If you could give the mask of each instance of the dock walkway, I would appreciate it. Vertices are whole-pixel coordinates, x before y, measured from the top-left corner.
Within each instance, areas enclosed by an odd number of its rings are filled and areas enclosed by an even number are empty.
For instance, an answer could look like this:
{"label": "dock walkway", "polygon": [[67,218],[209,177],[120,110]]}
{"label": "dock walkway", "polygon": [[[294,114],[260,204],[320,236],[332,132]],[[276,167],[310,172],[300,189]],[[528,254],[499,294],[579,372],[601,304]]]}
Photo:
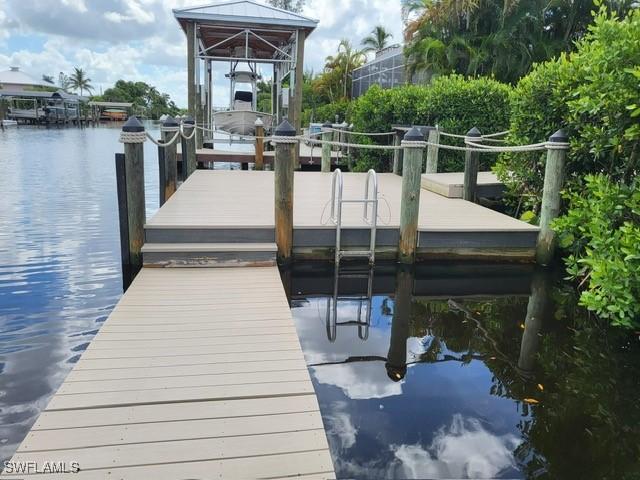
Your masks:
{"label": "dock walkway", "polygon": [[[267,246],[275,243],[274,194],[274,173],[265,171],[197,170],[145,225],[145,249],[154,249],[152,263],[163,265],[163,248],[166,260],[175,256],[175,244],[194,249],[200,244],[234,243],[237,247],[243,243]],[[462,257],[533,260],[539,228],[465,200],[443,196],[421,188],[419,218],[418,257],[437,256],[441,258],[449,255]],[[331,182],[331,174],[318,172],[296,172],[294,181],[293,242],[294,255],[326,255],[335,246],[335,226],[329,222]],[[401,200],[402,177],[389,173],[378,174],[380,202],[378,209],[379,217],[376,243],[381,252],[387,251],[392,254],[397,250]],[[343,246],[355,248],[369,245],[369,228],[362,219],[362,205],[353,204],[343,207]],[[359,198],[363,196],[366,173],[344,173],[344,198]],[[252,252],[255,259],[258,252]]]}
{"label": "dock walkway", "polygon": [[[75,479],[135,479],[172,480],[179,478],[334,478],[333,466],[317,402],[277,267],[247,268],[142,269],[30,431],[11,461],[16,462],[36,462],[40,467],[47,461],[79,462],[80,473],[67,475]],[[40,479],[67,477],[59,474],[35,476]],[[24,478],[29,475],[5,475],[1,478]]]}

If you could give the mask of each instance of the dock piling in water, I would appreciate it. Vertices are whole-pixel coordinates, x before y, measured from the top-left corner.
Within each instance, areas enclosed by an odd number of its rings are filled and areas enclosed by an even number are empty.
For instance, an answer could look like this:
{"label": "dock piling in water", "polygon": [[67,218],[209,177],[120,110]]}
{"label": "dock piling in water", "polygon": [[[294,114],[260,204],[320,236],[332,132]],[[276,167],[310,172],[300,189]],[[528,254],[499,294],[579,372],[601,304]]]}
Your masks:
{"label": "dock piling in water", "polygon": [[426,164],[425,173],[437,173],[438,165],[438,157],[439,151],[438,147],[432,144],[439,144],[439,134],[438,127],[437,126],[433,127],[428,127],[428,134],[427,141],[430,143],[427,147],[427,157]]}
{"label": "dock piling in water", "polygon": [[190,115],[183,120],[184,135],[192,138],[182,138],[181,142],[182,162],[182,181],[184,181],[197,169],[196,151],[195,134],[191,136],[195,128],[195,120]]}
{"label": "dock piling in water", "polygon": [[[144,242],[145,208],[144,155],[143,145],[145,140],[145,128],[134,115],[122,127],[121,141],[124,145],[124,169],[122,169],[120,177],[124,192],[119,191],[119,199],[120,225],[126,224],[127,228],[126,235],[121,234],[123,258],[128,258],[128,264],[123,266],[123,273],[125,273],[125,266],[129,271],[131,280],[135,276],[142,266],[142,257],[141,250]],[[130,283],[124,278],[125,287]],[[118,159],[116,165],[118,169]],[[121,216],[126,215],[126,219]],[[126,201],[126,205],[122,204]]]}
{"label": "dock piling in water", "polygon": [[254,124],[255,126],[255,162],[254,166],[255,170],[264,170],[264,124],[261,118],[257,118]]}
{"label": "dock piling in water", "polygon": [[272,140],[275,145],[274,173],[275,179],[275,233],[277,248],[277,259],[280,264],[288,264],[292,258],[293,234],[293,203],[294,173],[296,161],[295,149],[298,141],[295,137],[296,132],[292,125],[285,119],[276,129]]}
{"label": "dock piling in water", "polygon": [[[393,164],[392,169],[393,173],[397,175],[402,175],[403,149],[397,149],[393,151]],[[395,129],[395,133],[393,138],[394,146],[400,146],[401,144],[402,138],[405,132],[399,129]]]}
{"label": "dock piling in water", "polygon": [[[476,195],[477,179],[479,167],[479,156],[480,152],[467,150],[465,153],[465,167],[464,174],[463,199],[472,202],[476,202]],[[468,131],[465,138],[465,143],[466,145],[468,140],[474,143],[482,143],[482,136],[480,131],[475,127],[474,127]]]}
{"label": "dock piling in water", "polygon": [[[321,172],[331,172],[331,151],[332,149],[329,143],[322,144],[321,163]],[[332,140],[332,134],[331,132],[332,124],[327,122],[322,125],[322,140],[328,142]]]}
{"label": "dock piling in water", "polygon": [[556,235],[551,227],[551,223],[559,214],[562,188],[564,176],[564,168],[566,153],[569,147],[569,140],[567,134],[562,130],[558,130],[549,139],[547,146],[547,157],[545,171],[543,193],[539,227],[540,227],[536,249],[536,259],[539,264],[546,265],[552,260],[555,252]]}
{"label": "dock piling in water", "polygon": [[402,144],[404,151],[402,173],[402,185],[399,232],[398,259],[401,263],[409,264],[414,262],[417,245],[419,208],[423,153],[426,146],[423,133],[417,128],[413,127],[405,134]]}
{"label": "dock piling in water", "polygon": [[[160,207],[171,197],[176,190],[177,186],[177,141],[176,141],[161,148],[164,150],[162,156],[159,160],[161,164],[159,170],[160,180],[159,178]],[[168,117],[161,127],[161,140],[165,143],[169,142],[179,130],[179,126],[176,120],[172,117]]]}

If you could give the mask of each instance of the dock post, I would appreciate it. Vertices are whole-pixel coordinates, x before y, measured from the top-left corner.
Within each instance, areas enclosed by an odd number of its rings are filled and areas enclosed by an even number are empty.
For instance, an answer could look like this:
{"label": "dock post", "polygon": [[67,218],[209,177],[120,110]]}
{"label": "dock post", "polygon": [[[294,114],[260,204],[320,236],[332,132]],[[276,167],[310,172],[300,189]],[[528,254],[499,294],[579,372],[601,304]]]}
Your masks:
{"label": "dock post", "polygon": [[255,127],[255,161],[254,166],[255,170],[264,170],[264,124],[261,118],[258,117],[254,123]]}
{"label": "dock post", "polygon": [[296,132],[292,125],[285,119],[275,130],[273,140],[275,147],[274,169],[275,185],[275,232],[277,248],[277,257],[279,264],[286,264],[290,263],[292,255],[293,231],[293,200],[295,157],[295,148],[297,143]]}
{"label": "dock post", "polygon": [[144,225],[146,220],[145,209],[144,154],[143,146],[146,136],[144,127],[135,116],[131,116],[123,126],[120,140],[124,145],[124,158],[116,156],[116,169],[118,181],[118,194],[121,234],[121,248],[123,263],[123,283],[125,290],[142,266],[142,258],[141,249],[144,242]]}
{"label": "dock post", "polygon": [[426,146],[423,133],[417,127],[412,127],[406,134],[401,144],[404,150],[404,156],[402,172],[402,185],[400,219],[398,258],[400,263],[410,264],[414,263],[418,237],[418,222],[422,166],[423,153]]}
{"label": "dock post", "polygon": [[[463,191],[463,199],[468,201],[475,202],[476,200],[477,180],[479,165],[479,158],[480,152],[476,151],[465,151],[465,165]],[[469,141],[475,143],[481,143],[482,141],[481,132],[475,127],[474,127],[468,131],[465,137],[465,145]]]}
{"label": "dock post", "polygon": [[[331,172],[331,153],[332,149],[330,144],[322,144],[321,157],[321,172]],[[329,142],[332,138],[331,129],[332,125],[327,122],[322,125],[322,133],[321,137],[323,141]]]}
{"label": "dock post", "polygon": [[[173,194],[176,190],[177,184],[177,140],[170,145],[162,147],[164,151],[162,155],[159,159],[160,164],[159,167],[159,193],[160,197],[159,205],[162,206]],[[171,140],[179,129],[179,125],[173,117],[169,116],[161,126],[161,140],[166,143]]]}
{"label": "dock post", "polygon": [[[184,181],[197,169],[196,154],[196,145],[195,134],[190,138],[182,138],[181,142],[182,162],[182,181]],[[195,121],[192,116],[188,116],[183,120],[184,130],[184,134],[188,137],[192,134],[195,127]]]}
{"label": "dock post", "polygon": [[556,235],[551,227],[551,223],[559,214],[560,209],[561,193],[564,178],[564,168],[566,153],[569,147],[569,138],[563,130],[558,130],[549,139],[547,146],[547,157],[545,171],[543,193],[539,228],[540,226],[536,249],[536,259],[539,264],[546,265],[552,260],[555,252]]}
{"label": "dock post", "polygon": [[[397,175],[401,175],[402,173],[403,153],[403,149],[396,149],[393,153],[393,173]],[[394,146],[399,147],[401,144],[403,134],[402,131],[396,129],[394,137]]]}
{"label": "dock post", "polygon": [[435,127],[428,127],[428,136],[427,140],[429,144],[427,147],[427,157],[426,164],[425,173],[437,173],[438,167],[438,157],[439,149],[437,145],[439,144],[439,132],[437,124]]}

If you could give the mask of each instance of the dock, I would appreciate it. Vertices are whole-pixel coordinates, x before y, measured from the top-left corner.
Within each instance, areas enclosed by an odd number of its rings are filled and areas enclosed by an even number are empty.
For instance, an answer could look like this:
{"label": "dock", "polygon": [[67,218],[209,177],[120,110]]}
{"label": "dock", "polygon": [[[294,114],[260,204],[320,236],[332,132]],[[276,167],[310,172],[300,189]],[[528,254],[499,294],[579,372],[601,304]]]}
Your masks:
{"label": "dock", "polygon": [[[145,249],[153,249],[154,255],[145,257],[145,264],[158,266],[207,264],[203,248],[213,250],[234,243],[240,259],[253,252],[246,260],[268,261],[276,256],[255,257],[255,248],[264,249],[275,243],[274,196],[274,173],[266,171],[244,171],[198,170],[187,179],[177,191],[145,226]],[[454,257],[458,258],[532,261],[539,228],[482,206],[457,198],[449,198],[422,188],[420,195],[417,254],[419,259]],[[331,174],[318,172],[296,172],[294,180],[293,251],[298,258],[315,259],[331,258],[335,242],[335,226],[329,221]],[[378,175],[380,202],[376,240],[377,252],[394,257],[397,251],[402,177],[389,173],[382,173]],[[343,210],[342,242],[345,247],[358,248],[368,245],[370,227],[363,222],[361,205],[350,205]],[[362,197],[366,173],[344,173],[344,198]]]}
{"label": "dock", "polygon": [[[255,162],[255,154],[251,151],[246,151],[217,148],[198,148],[196,151],[196,159],[199,164],[216,163],[234,163],[249,164]],[[301,165],[320,165],[321,157],[321,150],[318,146],[312,147],[304,143],[300,143],[300,156],[299,158]],[[268,165],[273,165],[275,154],[274,150],[265,150],[263,154],[264,163]],[[331,153],[332,164],[336,165],[341,157],[340,152],[333,150]],[[181,148],[179,144],[177,150],[178,162],[182,162]]]}
{"label": "dock", "polygon": [[[440,173],[422,174],[421,179],[421,187],[449,198],[462,198],[463,194],[464,172],[448,172],[446,173]],[[480,197],[497,198],[501,198],[504,192],[505,188],[504,184],[498,179],[495,173],[488,171],[478,172],[477,179],[477,195]]]}
{"label": "dock", "polygon": [[[335,474],[317,402],[277,267],[251,268],[196,268],[174,269],[143,268],[21,444],[11,462],[36,462],[40,467],[48,461],[78,462],[80,473],[39,475],[35,478],[119,479],[146,478],[173,480],[177,478],[334,478]],[[25,478],[25,474],[3,474],[1,478]]]}

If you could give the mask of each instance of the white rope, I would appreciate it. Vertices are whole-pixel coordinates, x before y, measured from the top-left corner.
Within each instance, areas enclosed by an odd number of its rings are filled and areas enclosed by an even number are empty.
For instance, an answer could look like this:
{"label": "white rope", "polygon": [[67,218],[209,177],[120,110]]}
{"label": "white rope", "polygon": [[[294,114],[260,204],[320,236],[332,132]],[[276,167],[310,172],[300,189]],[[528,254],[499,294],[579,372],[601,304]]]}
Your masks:
{"label": "white rope", "polygon": [[160,147],[166,147],[172,145],[177,139],[180,135],[181,133],[179,129],[178,128],[172,138],[166,142],[159,141],[155,139],[152,135],[147,132],[145,132],[147,137],[148,138],[155,144]]}
{"label": "white rope", "polygon": [[332,141],[313,139],[306,137],[300,137],[305,140],[309,143],[322,144],[326,144],[334,146],[340,146],[352,148],[374,149],[383,150],[398,150],[402,148],[401,146],[388,145],[366,144],[358,144]]}
{"label": "white rope", "polygon": [[146,139],[146,131],[138,132],[130,132],[120,131],[119,143],[144,143]]}
{"label": "white rope", "polygon": [[487,138],[503,136],[509,133],[511,131],[509,130],[504,130],[506,131],[497,132],[489,134],[483,135],[483,138]]}
{"label": "white rope", "polygon": [[189,140],[194,137],[195,133],[196,133],[196,129],[193,125],[189,125],[188,129],[189,128],[193,129],[192,130],[190,135],[186,135],[184,132],[184,127],[188,125],[187,124],[183,124],[180,129],[180,133],[182,137],[186,140]]}
{"label": "white rope", "polygon": [[346,130],[344,130],[328,127],[327,126],[326,130],[335,132],[344,133],[351,135],[374,136],[385,136],[394,135],[396,131],[384,132],[357,132]]}
{"label": "white rope", "polygon": [[424,141],[414,141],[402,140],[401,145],[401,147],[416,148],[425,148],[428,144],[428,142]]}
{"label": "white rope", "polygon": [[480,143],[476,143],[468,139],[465,140],[466,145],[490,152],[521,152],[543,150],[547,148],[547,142],[543,142],[535,144],[526,145],[518,146],[502,146],[484,145]]}
{"label": "white rope", "polygon": [[570,147],[570,143],[560,142],[547,142],[546,144],[546,148],[552,150],[564,150],[569,148]]}
{"label": "white rope", "polygon": [[279,143],[284,144],[297,144],[300,139],[300,137],[294,136],[277,136],[273,135],[275,136],[269,137],[269,138],[272,143],[277,144]]}

